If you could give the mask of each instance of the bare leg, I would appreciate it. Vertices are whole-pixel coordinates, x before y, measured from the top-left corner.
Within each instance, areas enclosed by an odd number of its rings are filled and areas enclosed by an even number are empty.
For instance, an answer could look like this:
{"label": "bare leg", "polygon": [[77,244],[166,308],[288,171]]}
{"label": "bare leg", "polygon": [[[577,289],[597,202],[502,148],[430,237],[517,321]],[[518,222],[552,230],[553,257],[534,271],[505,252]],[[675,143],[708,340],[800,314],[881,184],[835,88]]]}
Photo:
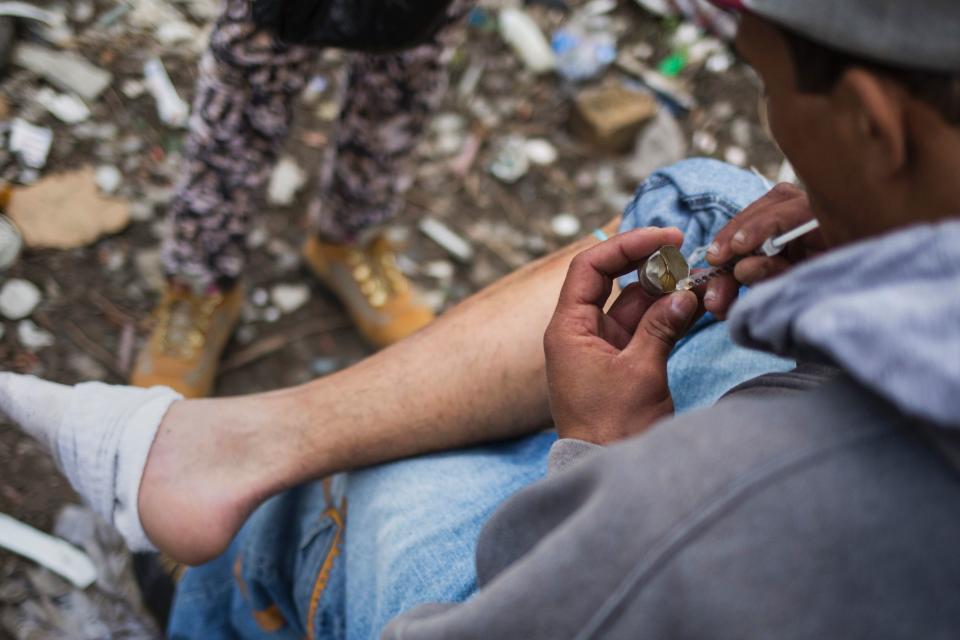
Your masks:
{"label": "bare leg", "polygon": [[[509,276],[462,303],[421,332],[340,373],[291,389],[234,398],[181,401],[173,405],[160,426],[149,455],[139,494],[139,510],[143,526],[153,543],[176,559],[195,565],[220,554],[250,512],[264,499],[288,487],[337,472],[428,452],[523,435],[549,424],[542,338],[571,258],[598,240],[586,238]],[[614,233],[619,220],[608,224],[607,233]]]}

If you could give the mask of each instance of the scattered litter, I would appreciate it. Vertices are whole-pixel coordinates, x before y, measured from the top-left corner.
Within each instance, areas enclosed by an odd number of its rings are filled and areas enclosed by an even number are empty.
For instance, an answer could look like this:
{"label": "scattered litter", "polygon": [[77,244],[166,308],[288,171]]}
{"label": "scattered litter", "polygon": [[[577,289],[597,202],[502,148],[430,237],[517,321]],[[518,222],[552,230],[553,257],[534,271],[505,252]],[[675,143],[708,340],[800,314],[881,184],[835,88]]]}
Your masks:
{"label": "scattered litter", "polygon": [[308,104],[312,104],[326,91],[329,86],[329,82],[325,76],[321,75],[315,75],[307,84],[303,91],[301,99]]}
{"label": "scattered litter", "polygon": [[420,291],[419,296],[423,303],[434,312],[439,314],[443,309],[447,300],[447,294],[441,290]]}
{"label": "scattered litter", "polygon": [[684,52],[680,51],[672,53],[663,59],[656,68],[664,76],[668,78],[676,78],[686,68],[687,62],[687,57]]}
{"label": "scattered litter", "polygon": [[298,284],[278,284],[271,288],[270,298],[274,305],[284,314],[292,313],[304,305],[310,299],[310,290],[306,285]]}
{"label": "scattered litter", "polygon": [[449,281],[455,276],[455,268],[453,264],[445,260],[435,260],[425,264],[421,272],[428,276],[443,281]]}
{"label": "scattered litter", "polygon": [[15,225],[7,216],[0,214],[0,271],[6,270],[16,262],[22,248],[23,242],[21,234]]}
{"label": "scattered litter", "polygon": [[684,158],[687,150],[687,145],[685,135],[676,119],[665,109],[660,109],[655,118],[638,137],[632,161],[626,168],[631,178],[638,181],[646,178],[657,169],[674,163]]}
{"label": "scattered litter", "polygon": [[255,306],[259,307],[263,307],[267,305],[270,299],[269,293],[263,288],[257,288],[253,290],[251,297],[251,301]]}
{"label": "scattered litter", "polygon": [[542,166],[546,166],[555,163],[558,157],[558,153],[556,148],[549,140],[542,138],[535,138],[524,141],[524,151],[529,161],[534,164]]}
{"label": "scattered litter", "polygon": [[29,43],[20,43],[14,50],[14,63],[36,73],[61,90],[76,94],[89,103],[95,101],[112,82],[112,74],[92,64],[77,53],[56,51],[45,47]]}
{"label": "scattered litter", "polygon": [[747,154],[745,150],[738,146],[730,146],[725,150],[724,155],[725,161],[731,164],[742,167],[746,166],[747,162]]}
{"label": "scattered litter", "polygon": [[521,9],[509,7],[501,10],[499,14],[498,26],[502,38],[513,50],[527,68],[534,73],[541,73],[549,71],[556,67],[556,59],[548,41],[534,20]]}
{"label": "scattered litter", "polygon": [[83,589],[93,584],[97,577],[97,570],[90,558],[78,549],[64,541],[44,533],[5,514],[0,513],[0,546],[30,559],[64,577],[77,587]]}
{"label": "scattered litter", "polygon": [[515,183],[529,171],[529,162],[524,139],[516,136],[510,136],[501,141],[498,151],[489,167],[490,173],[503,182],[510,184]]}
{"label": "scattered litter", "polygon": [[617,58],[616,38],[608,29],[608,20],[599,23],[585,12],[591,5],[586,5],[567,25],[553,33],[551,42],[556,58],[557,72],[563,77],[572,81],[584,81],[599,75]]}
{"label": "scattered litter", "polygon": [[144,63],[144,82],[147,89],[155,99],[159,118],[165,124],[174,128],[181,128],[187,125],[189,117],[189,106],[179,96],[161,60],[153,56]]}
{"label": "scattered litter", "polygon": [[433,138],[433,149],[437,156],[450,156],[456,154],[462,149],[465,138],[466,121],[464,117],[456,113],[448,112],[439,114],[431,121],[430,127]]}
{"label": "scattered litter", "polygon": [[712,134],[706,131],[697,131],[693,134],[692,141],[694,148],[699,152],[708,155],[712,155],[718,149],[718,143],[716,137]]}
{"label": "scattered litter", "polygon": [[147,90],[144,82],[136,79],[126,79],[121,86],[121,91],[128,99],[136,99],[145,94]]}
{"label": "scattered litter", "polygon": [[270,205],[285,207],[293,204],[297,194],[307,181],[307,175],[292,156],[283,156],[272,171],[267,191],[267,199]]}
{"label": "scattered litter", "polygon": [[116,166],[110,165],[100,165],[96,170],[94,179],[97,186],[104,194],[111,195],[117,191],[122,181],[122,175],[120,171]]}
{"label": "scattered litter", "polygon": [[571,125],[577,133],[601,148],[613,151],[621,151],[629,148],[642,125],[657,113],[656,100],[647,92],[632,89],[619,82],[585,89],[578,93],[575,99]]}
{"label": "scattered litter", "polygon": [[63,25],[65,21],[64,14],[39,8],[25,2],[10,1],[8,2],[0,2],[0,16],[14,17],[41,22],[51,27],[58,27]]}
{"label": "scattered litter", "polygon": [[457,93],[462,100],[467,100],[475,94],[479,83],[485,69],[485,65],[483,61],[473,61],[462,74],[457,86]]}
{"label": "scattered litter", "polygon": [[712,73],[717,74],[721,74],[726,72],[734,65],[734,57],[727,51],[720,51],[710,55],[707,59],[705,64],[705,68]]}
{"label": "scattered litter", "polygon": [[314,359],[311,363],[311,371],[317,376],[326,376],[344,368],[347,364],[342,358],[332,357],[322,357]]}
{"label": "scattered litter", "polygon": [[426,216],[420,219],[418,226],[421,232],[440,246],[458,260],[464,263],[469,263],[473,258],[474,252],[472,246],[464,239],[453,231],[446,225],[432,216]]}
{"label": "scattered litter", "polygon": [[93,358],[85,353],[81,352],[75,352],[68,356],[68,364],[70,368],[77,376],[85,381],[89,381],[104,380],[107,376],[107,370],[98,362]]}
{"label": "scattered litter", "polygon": [[659,17],[666,17],[675,15],[675,12],[669,0],[635,0],[639,5],[651,13]]}
{"label": "scattered litter", "polygon": [[30,168],[39,170],[45,166],[53,141],[53,131],[47,128],[33,125],[20,118],[14,118],[10,134],[9,147],[10,151],[17,155],[23,164]]}
{"label": "scattered litter", "polygon": [[278,308],[274,306],[270,306],[265,309],[262,316],[264,321],[268,323],[274,323],[278,321],[283,313]]}
{"label": "scattered litter", "polygon": [[23,279],[11,279],[6,282],[0,290],[0,313],[6,318],[12,320],[18,320],[29,317],[43,299],[39,288],[31,282]]}
{"label": "scattered litter", "polygon": [[730,134],[731,138],[735,144],[741,147],[749,147],[752,142],[752,128],[750,122],[743,118],[735,118],[730,125]]}
{"label": "scattered litter", "polygon": [[482,145],[482,141],[479,135],[468,133],[464,139],[459,153],[455,157],[451,158],[448,165],[453,173],[460,177],[465,177],[470,171],[475,161],[479,151]]}
{"label": "scattered litter", "polygon": [[155,36],[160,43],[164,45],[171,45],[184,42],[189,42],[196,43],[199,39],[199,31],[197,27],[183,20],[174,20],[176,21],[166,22],[158,26],[155,32]]}
{"label": "scattered litter", "polygon": [[7,213],[21,231],[26,246],[37,248],[56,248],[63,249],[85,246],[103,235],[115,233],[126,227],[130,220],[129,204],[122,200],[103,196],[97,190],[94,171],[90,166],[73,171],[51,175],[37,183],[14,191]]}
{"label": "scattered litter", "polygon": [[552,231],[557,237],[567,239],[575,236],[580,232],[581,226],[580,220],[575,216],[569,213],[562,213],[553,217],[550,223]]}
{"label": "scattered litter", "polygon": [[83,101],[73,95],[58,93],[48,87],[43,87],[36,93],[35,100],[61,121],[68,124],[76,124],[87,120],[91,114],[89,109]]}
{"label": "scattered litter", "polygon": [[134,258],[134,262],[140,279],[151,292],[161,292],[166,286],[166,279],[164,271],[161,253],[159,249],[138,250]]}
{"label": "scattered litter", "polygon": [[26,319],[20,321],[17,325],[17,336],[20,343],[23,347],[30,351],[35,351],[53,346],[55,342],[54,336],[47,331],[41,328],[31,320]]}

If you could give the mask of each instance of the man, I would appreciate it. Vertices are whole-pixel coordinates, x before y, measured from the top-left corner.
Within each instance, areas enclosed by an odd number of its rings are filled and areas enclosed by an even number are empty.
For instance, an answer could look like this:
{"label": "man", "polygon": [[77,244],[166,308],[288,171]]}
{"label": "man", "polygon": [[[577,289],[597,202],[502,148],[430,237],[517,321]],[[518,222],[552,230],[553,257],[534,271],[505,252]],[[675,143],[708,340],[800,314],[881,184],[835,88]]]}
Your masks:
{"label": "man", "polygon": [[[424,601],[463,601],[477,589],[473,554],[480,529],[503,499],[543,476],[554,433],[539,431],[550,425],[542,339],[572,255],[598,242],[593,236],[515,273],[444,315],[422,332],[342,372],[293,389],[243,397],[183,401],[166,389],[140,390],[96,384],[68,388],[13,374],[0,374],[0,408],[51,448],[74,487],[138,549],[158,547],[178,560],[195,564],[178,584],[169,633],[177,637],[376,637],[392,617]],[[707,242],[744,206],[767,191],[765,183],[751,173],[710,160],[691,160],[658,172],[639,189],[620,226],[639,235],[647,253],[668,242],[690,250]],[[706,315],[676,345],[668,363],[676,412],[709,405],[732,386],[760,373],[791,368],[789,361],[733,346],[722,323]],[[667,299],[637,330],[647,345],[665,358],[690,318],[673,319]],[[420,454],[510,438],[507,442],[428,455]],[[612,315],[634,312],[627,295]],[[324,482],[301,483],[362,466]],[[651,389],[664,412],[661,387]],[[291,487],[254,511],[264,498]]]}
{"label": "man", "polygon": [[[183,559],[200,561],[217,552],[261,496],[329,471],[529,431],[551,415],[561,438],[551,449],[552,477],[513,497],[490,518],[475,549],[479,591],[464,603],[419,607],[390,623],[386,638],[731,637],[951,637],[957,625],[959,559],[954,551],[960,518],[953,507],[960,495],[952,454],[960,421],[960,295],[959,188],[952,176],[960,167],[960,130],[952,72],[960,67],[960,10],[944,0],[903,5],[897,0],[809,1],[799,8],[786,0],[754,0],[742,20],[737,46],[762,77],[768,89],[772,130],[810,191],[775,188],[720,232],[710,254],[714,264],[750,254],[766,237],[817,214],[824,233],[787,254],[790,259],[813,258],[750,293],[734,307],[730,326],[741,341],[822,363],[748,381],[712,408],[670,419],[672,399],[698,378],[667,377],[669,352],[695,314],[695,300],[684,292],[653,301],[629,285],[605,313],[614,279],[629,271],[658,246],[683,240],[675,229],[641,229],[623,233],[580,254],[572,263],[544,341],[546,361],[536,356],[526,328],[557,293],[552,282],[560,257],[532,267],[463,306],[429,330],[369,360],[389,384],[364,388],[357,372],[343,372],[335,400],[293,389],[245,401],[177,402],[167,411],[137,400],[116,424],[153,422],[140,491],[108,491],[120,505],[107,515],[138,517],[153,543]],[[300,520],[292,546],[275,536],[273,547],[242,533],[230,554],[240,577],[253,576],[257,587],[219,586],[238,595],[220,601],[273,603],[256,610],[276,634],[307,617],[307,630],[336,637],[350,622],[349,608],[323,608],[332,580],[350,580],[351,572],[335,573],[338,532],[346,531],[346,563],[355,560],[349,536],[369,533],[350,506],[345,530],[336,509],[319,520]],[[739,188],[722,164],[694,161],[660,172],[645,185],[623,223],[643,218],[667,192],[679,207],[724,207]],[[443,512],[430,511],[414,521],[386,518],[367,550],[373,552],[416,527],[435,555],[444,557],[451,530],[433,528]],[[73,428],[50,429],[13,397],[37,382],[5,375],[2,405],[42,438]],[[733,275],[750,283],[784,270],[789,261],[750,256],[739,261]],[[707,309],[724,316],[735,293],[734,281],[717,279],[703,295]],[[395,410],[374,417],[350,402],[369,393],[386,393]],[[319,568],[311,584],[276,590],[271,576],[288,577],[307,565]],[[258,435],[248,419],[257,406],[273,416],[282,438]],[[264,507],[274,518],[292,513],[305,496],[287,493]],[[194,468],[217,443],[238,454],[204,472]],[[697,332],[669,361],[690,349],[703,374],[721,362],[696,353]],[[442,566],[431,565],[414,587],[451,576]],[[375,502],[360,471],[358,498],[363,510]],[[389,389],[436,389],[437,397],[415,398]],[[425,359],[440,345],[450,346],[449,361]],[[381,507],[395,499],[386,482],[377,491]],[[44,386],[50,399],[63,392],[85,407],[78,394]],[[408,544],[390,557],[399,562],[417,550]],[[688,211],[687,231],[697,228],[699,211]],[[351,607],[367,605],[347,584]],[[431,477],[414,488],[429,495]],[[198,458],[180,461],[192,446]]]}

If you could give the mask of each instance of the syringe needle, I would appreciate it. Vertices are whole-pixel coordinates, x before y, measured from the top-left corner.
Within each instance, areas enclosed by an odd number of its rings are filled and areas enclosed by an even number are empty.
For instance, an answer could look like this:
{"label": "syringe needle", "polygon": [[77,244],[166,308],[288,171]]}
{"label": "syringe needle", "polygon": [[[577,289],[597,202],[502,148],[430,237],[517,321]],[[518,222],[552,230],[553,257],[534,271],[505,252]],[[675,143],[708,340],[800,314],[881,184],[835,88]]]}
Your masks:
{"label": "syringe needle", "polygon": [[763,255],[770,256],[778,255],[788,243],[798,238],[819,228],[819,224],[818,220],[814,219],[779,236],[768,238],[761,247],[760,251]]}
{"label": "syringe needle", "polygon": [[[819,222],[814,219],[781,235],[768,238],[759,249],[755,251],[754,255],[761,255],[771,257],[780,254],[788,243],[820,227]],[[735,264],[745,256],[739,256],[723,265],[710,268],[691,275],[679,281],[676,288],[677,291],[693,289],[704,284],[709,280],[722,274],[732,272]],[[690,258],[697,256],[697,260],[690,260],[691,265],[703,257],[698,252],[701,248],[694,251]]]}

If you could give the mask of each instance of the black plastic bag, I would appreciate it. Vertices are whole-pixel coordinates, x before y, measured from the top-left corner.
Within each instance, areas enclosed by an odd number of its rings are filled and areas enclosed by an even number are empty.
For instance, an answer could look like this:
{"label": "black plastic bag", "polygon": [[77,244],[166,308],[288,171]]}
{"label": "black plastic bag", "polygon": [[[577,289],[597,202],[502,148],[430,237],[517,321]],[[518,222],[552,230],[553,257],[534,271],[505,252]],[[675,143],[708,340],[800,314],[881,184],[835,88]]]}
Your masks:
{"label": "black plastic bag", "polygon": [[444,23],[445,14],[451,0],[253,0],[253,18],[257,25],[270,30],[286,42],[373,52],[386,52],[409,48],[429,40]]}

